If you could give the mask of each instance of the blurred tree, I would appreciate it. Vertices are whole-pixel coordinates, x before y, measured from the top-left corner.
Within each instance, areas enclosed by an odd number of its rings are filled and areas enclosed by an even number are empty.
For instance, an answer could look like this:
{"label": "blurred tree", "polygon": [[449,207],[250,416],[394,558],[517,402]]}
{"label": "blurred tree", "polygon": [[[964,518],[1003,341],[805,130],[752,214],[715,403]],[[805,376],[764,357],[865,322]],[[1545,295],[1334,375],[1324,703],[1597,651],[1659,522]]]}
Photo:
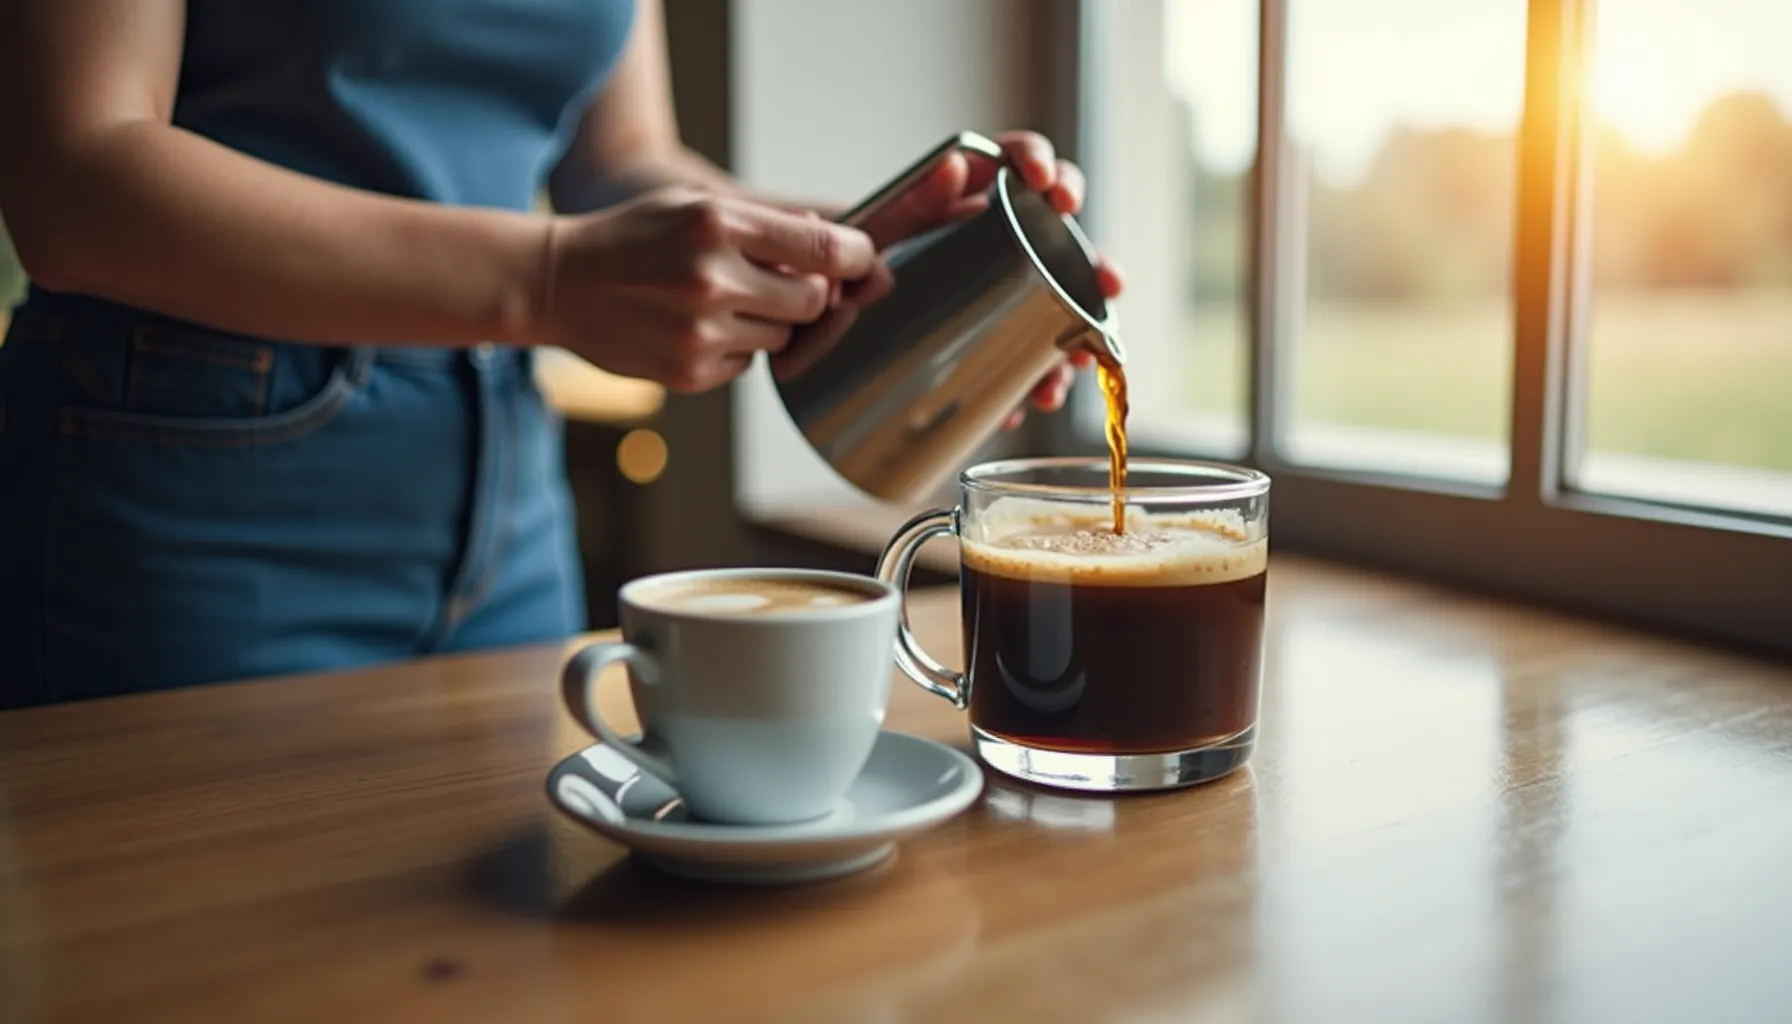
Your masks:
{"label": "blurred tree", "polygon": [[1198,300],[1229,300],[1241,296],[1245,282],[1247,174],[1215,172],[1196,163],[1192,206],[1195,213],[1194,237],[1191,251],[1194,297]]}
{"label": "blurred tree", "polygon": [[[1603,288],[1744,287],[1792,283],[1792,122],[1771,97],[1758,93],[1735,93],[1713,101],[1678,148],[1662,156],[1641,155],[1610,130],[1601,130],[1594,139],[1594,281]],[[1509,288],[1516,181],[1511,137],[1456,128],[1418,129],[1402,126],[1390,134],[1359,181],[1337,186],[1309,173],[1306,211],[1309,289],[1315,299],[1378,301],[1463,298],[1501,294]],[[1247,190],[1245,175],[1220,175],[1198,169],[1194,186],[1196,196],[1194,290],[1199,299],[1236,294],[1244,264],[1242,250],[1234,240]]]}
{"label": "blurred tree", "polygon": [[1665,285],[1742,286],[1792,282],[1792,129],[1770,97],[1757,93],[1741,93],[1718,99],[1703,113],[1684,145],[1655,168],[1663,201],[1656,209],[1655,235],[1646,242],[1654,259],[1650,283]]}
{"label": "blurred tree", "polygon": [[1510,240],[1515,183],[1509,139],[1464,129],[1420,130],[1403,127],[1391,134],[1359,182],[1339,189],[1313,177],[1309,183],[1311,257],[1309,267],[1311,292],[1318,298],[1397,299],[1420,296],[1442,298],[1488,295],[1504,290],[1510,271]]}

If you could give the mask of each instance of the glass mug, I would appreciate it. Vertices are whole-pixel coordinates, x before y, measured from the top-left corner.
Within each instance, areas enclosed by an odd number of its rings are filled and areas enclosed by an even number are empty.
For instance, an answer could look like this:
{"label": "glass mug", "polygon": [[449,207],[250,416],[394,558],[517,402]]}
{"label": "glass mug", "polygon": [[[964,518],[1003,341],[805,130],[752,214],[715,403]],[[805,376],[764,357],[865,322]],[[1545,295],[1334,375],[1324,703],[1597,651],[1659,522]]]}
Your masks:
{"label": "glass mug", "polygon": [[1181,460],[1135,459],[1129,463],[1125,534],[1114,534],[1106,457],[1007,460],[975,466],[962,474],[959,506],[918,515],[893,538],[879,562],[878,577],[905,589],[914,557],[928,538],[954,534],[960,543],[965,672],[948,669],[922,649],[904,620],[896,647],[897,666],[922,687],[968,710],[975,749],[988,765],[1009,775],[1045,785],[1096,791],[1158,790],[1215,779],[1247,763],[1257,732],[1267,568],[1268,477],[1254,470]]}

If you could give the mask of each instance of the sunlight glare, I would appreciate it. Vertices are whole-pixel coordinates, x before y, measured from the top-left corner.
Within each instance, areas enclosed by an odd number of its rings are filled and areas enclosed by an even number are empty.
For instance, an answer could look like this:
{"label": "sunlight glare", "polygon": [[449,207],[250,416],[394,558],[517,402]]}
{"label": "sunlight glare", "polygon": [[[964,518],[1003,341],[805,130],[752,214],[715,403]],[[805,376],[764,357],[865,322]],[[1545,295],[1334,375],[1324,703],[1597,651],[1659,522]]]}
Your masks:
{"label": "sunlight glare", "polygon": [[1777,98],[1784,110],[1792,111],[1792,62],[1785,58],[1792,45],[1792,4],[1777,0],[1626,0],[1600,5],[1594,36],[1592,77],[1595,115],[1634,146],[1657,156],[1674,150],[1687,136],[1711,100],[1733,91],[1759,90]]}

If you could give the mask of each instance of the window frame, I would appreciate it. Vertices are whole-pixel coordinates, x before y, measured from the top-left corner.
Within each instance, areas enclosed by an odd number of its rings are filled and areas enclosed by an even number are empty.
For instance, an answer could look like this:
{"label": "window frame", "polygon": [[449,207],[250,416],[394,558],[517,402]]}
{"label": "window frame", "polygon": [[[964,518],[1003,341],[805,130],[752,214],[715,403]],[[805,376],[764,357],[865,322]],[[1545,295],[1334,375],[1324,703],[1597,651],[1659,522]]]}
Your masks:
{"label": "window frame", "polygon": [[[1497,488],[1434,479],[1296,464],[1286,458],[1292,333],[1299,308],[1285,272],[1291,224],[1285,210],[1287,0],[1259,0],[1258,153],[1250,173],[1250,206],[1246,240],[1249,448],[1242,461],[1271,474],[1274,544],[1467,584],[1501,593],[1785,653],[1792,652],[1792,521],[1581,492],[1570,486],[1582,447],[1587,341],[1590,288],[1591,133],[1583,122],[1583,90],[1597,0],[1528,0],[1523,105],[1519,129],[1512,302],[1514,363],[1508,483]],[[1104,91],[1119,64],[1109,0],[1080,0],[1071,65],[1078,83],[1072,140],[1093,182],[1125,169],[1101,138]],[[1072,415],[1035,436],[1057,450],[1098,451],[1101,444]],[[1103,234],[1099,190],[1093,190],[1087,218],[1098,240]],[[1139,454],[1191,455],[1141,443]],[[1082,388],[1078,403],[1098,398]]]}

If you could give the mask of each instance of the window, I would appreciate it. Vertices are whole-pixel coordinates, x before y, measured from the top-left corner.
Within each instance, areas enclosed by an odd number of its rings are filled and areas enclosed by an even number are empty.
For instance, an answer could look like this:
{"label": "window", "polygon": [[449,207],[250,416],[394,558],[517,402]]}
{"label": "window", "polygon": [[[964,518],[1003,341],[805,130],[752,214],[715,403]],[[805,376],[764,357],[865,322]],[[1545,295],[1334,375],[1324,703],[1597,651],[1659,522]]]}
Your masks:
{"label": "window", "polygon": [[[1120,325],[1136,367],[1135,435],[1143,451],[1248,460],[1274,476],[1277,541],[1792,651],[1792,63],[1792,8],[1763,0],[1439,4],[1424,0],[1083,0],[1080,38],[1079,150],[1091,175],[1089,227],[1130,274]],[[1092,447],[1099,437],[1099,397],[1080,393],[1075,443]]]}
{"label": "window", "polygon": [[1286,446],[1290,459],[1306,464],[1371,467],[1503,485],[1508,469],[1512,317],[1510,280],[1517,123],[1523,97],[1525,14],[1522,4],[1440,4],[1430,0],[1293,0],[1288,4],[1282,222],[1290,242],[1287,341],[1293,375]]}
{"label": "window", "polygon": [[1792,515],[1792,62],[1792,8],[1759,0],[1703,0],[1699,3],[1606,3],[1593,36],[1592,291],[1588,313],[1584,445],[1573,479],[1584,490],[1765,514]]}
{"label": "window", "polygon": [[[1101,35],[1127,40],[1126,46],[1090,55],[1081,155],[1094,190],[1089,215],[1099,218],[1103,248],[1126,269],[1132,296],[1123,304],[1121,331],[1134,358],[1156,369],[1130,380],[1131,432],[1139,441],[1240,456],[1248,449],[1249,259],[1247,240],[1252,204],[1250,173],[1257,155],[1258,0],[1205,0],[1199,3],[1091,3],[1085,10]],[[1074,409],[1080,431],[1100,433],[1103,413],[1097,401]],[[1150,59],[1131,59],[1135,50]]]}

